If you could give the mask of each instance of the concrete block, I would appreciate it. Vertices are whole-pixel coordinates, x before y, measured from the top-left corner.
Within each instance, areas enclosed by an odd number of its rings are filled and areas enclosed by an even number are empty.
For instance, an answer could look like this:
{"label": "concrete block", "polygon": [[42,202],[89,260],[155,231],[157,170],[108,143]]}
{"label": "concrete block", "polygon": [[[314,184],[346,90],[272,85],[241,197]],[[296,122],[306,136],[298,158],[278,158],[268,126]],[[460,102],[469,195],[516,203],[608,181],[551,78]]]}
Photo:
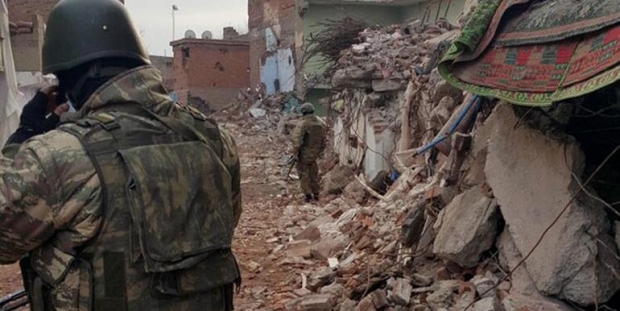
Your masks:
{"label": "concrete block", "polygon": [[471,189],[458,196],[446,207],[446,211],[443,217],[442,224],[435,241],[433,252],[441,258],[452,261],[464,267],[473,267],[477,265],[480,259],[481,254],[492,247],[498,232],[498,225],[500,217],[497,205],[495,201],[485,196],[482,188],[479,186]]}
{"label": "concrete block", "polygon": [[584,169],[584,156],[577,143],[571,143],[570,137],[562,141],[551,138],[525,125],[515,128],[519,120],[508,104],[498,106],[489,118],[496,120],[489,144],[485,172],[487,179],[500,206],[501,211],[516,246],[521,254],[529,253],[547,228],[568,204],[568,208],[553,226],[526,263],[526,267],[538,290],[548,296],[557,296],[581,305],[607,302],[620,288],[620,283],[611,269],[620,270],[619,263],[609,251],[614,246],[610,225],[602,205],[582,193],[578,199],[569,204],[574,194],[579,188],[572,175],[581,176]]}

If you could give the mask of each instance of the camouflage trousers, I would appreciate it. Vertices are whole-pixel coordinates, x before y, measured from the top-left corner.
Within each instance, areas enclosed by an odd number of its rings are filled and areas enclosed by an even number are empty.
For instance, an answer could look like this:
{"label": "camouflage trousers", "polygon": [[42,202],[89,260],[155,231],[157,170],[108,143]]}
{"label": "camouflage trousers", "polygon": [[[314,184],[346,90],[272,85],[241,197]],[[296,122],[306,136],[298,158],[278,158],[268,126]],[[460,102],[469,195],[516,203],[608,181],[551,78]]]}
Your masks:
{"label": "camouflage trousers", "polygon": [[318,194],[320,191],[320,183],[318,167],[316,160],[311,162],[297,161],[297,171],[299,175],[300,179],[300,183],[302,192],[307,195],[312,194]]}

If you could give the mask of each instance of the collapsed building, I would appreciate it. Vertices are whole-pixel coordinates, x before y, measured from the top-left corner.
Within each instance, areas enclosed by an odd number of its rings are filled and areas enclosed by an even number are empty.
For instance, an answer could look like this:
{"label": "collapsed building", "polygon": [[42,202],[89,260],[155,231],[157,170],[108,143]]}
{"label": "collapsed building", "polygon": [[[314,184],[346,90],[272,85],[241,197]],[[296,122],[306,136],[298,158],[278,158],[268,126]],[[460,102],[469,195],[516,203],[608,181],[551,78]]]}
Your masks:
{"label": "collapsed building", "polygon": [[283,307],[288,310],[569,310],[616,309],[620,304],[620,247],[618,199],[619,120],[618,91],[620,9],[611,0],[591,2],[560,0],[542,2],[522,0],[492,0],[467,3],[472,12],[465,24],[457,26],[443,21],[432,23],[417,21],[386,27],[368,27],[335,59],[329,108],[333,129],[332,145],[339,164],[324,177],[325,192],[343,195],[325,206],[317,208],[317,220],[286,225],[290,239],[282,244],[289,257],[319,260],[321,265],[305,271]]}

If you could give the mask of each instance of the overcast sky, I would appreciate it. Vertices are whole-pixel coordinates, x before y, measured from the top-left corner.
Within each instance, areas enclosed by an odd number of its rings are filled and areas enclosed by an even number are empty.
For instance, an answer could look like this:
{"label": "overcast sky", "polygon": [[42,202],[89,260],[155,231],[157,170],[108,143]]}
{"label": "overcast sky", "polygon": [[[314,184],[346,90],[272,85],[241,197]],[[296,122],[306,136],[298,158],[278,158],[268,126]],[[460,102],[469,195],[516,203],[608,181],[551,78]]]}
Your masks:
{"label": "overcast sky", "polygon": [[172,38],[172,4],[177,5],[179,10],[175,12],[176,27],[175,39],[181,38],[187,29],[192,29],[199,37],[205,29],[211,31],[215,38],[222,38],[222,28],[229,26],[235,27],[241,33],[247,32],[247,0],[124,0],[138,29],[142,33],[145,44],[151,55],[163,55],[172,56],[172,50],[169,44]]}

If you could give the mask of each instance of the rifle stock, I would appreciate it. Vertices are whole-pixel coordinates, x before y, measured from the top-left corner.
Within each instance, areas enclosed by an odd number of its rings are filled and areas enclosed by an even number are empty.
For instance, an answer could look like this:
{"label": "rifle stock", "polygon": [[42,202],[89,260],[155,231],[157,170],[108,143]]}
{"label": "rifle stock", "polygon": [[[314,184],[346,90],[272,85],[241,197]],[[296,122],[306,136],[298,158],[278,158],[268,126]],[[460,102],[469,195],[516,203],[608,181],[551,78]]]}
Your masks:
{"label": "rifle stock", "polygon": [[28,299],[25,290],[21,290],[16,292],[12,293],[0,298],[0,311],[12,311],[24,306],[28,304]]}

